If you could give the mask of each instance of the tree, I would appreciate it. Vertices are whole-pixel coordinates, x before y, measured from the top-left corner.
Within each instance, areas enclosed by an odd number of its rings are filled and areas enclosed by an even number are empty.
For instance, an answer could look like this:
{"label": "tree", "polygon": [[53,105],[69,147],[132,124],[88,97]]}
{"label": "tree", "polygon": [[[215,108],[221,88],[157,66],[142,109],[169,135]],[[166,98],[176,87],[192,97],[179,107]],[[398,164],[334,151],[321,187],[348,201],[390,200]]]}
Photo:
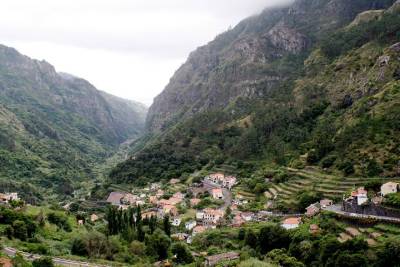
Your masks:
{"label": "tree", "polygon": [[13,259],[12,260],[12,266],[15,267],[29,267],[32,265],[28,262],[27,262],[21,254],[17,253]]}
{"label": "tree", "polygon": [[189,249],[186,244],[182,243],[175,243],[172,247],[171,251],[176,257],[175,261],[180,264],[189,264],[193,262],[194,260],[194,259]]}
{"label": "tree", "polygon": [[159,229],[157,229],[153,234],[146,237],[146,241],[145,242],[147,250],[147,254],[150,255],[159,260],[163,260],[167,258],[168,256],[168,251],[171,244],[171,240],[170,239],[164,232]]}
{"label": "tree", "polygon": [[297,260],[295,257],[292,257],[287,254],[285,249],[274,249],[267,254],[267,258],[271,260],[272,262],[277,264],[282,267],[305,267],[305,265]]}
{"label": "tree", "polygon": [[15,220],[12,225],[13,231],[13,235],[14,237],[19,239],[23,241],[25,241],[26,240],[28,236],[27,232],[27,228],[25,222],[19,220]]}
{"label": "tree", "polygon": [[335,262],[335,266],[348,267],[365,267],[369,266],[366,258],[365,255],[361,254],[353,254],[349,251],[344,251],[338,254]]}
{"label": "tree", "polygon": [[169,236],[171,235],[171,225],[169,220],[169,216],[167,214],[165,217],[164,215],[163,224],[163,228],[166,235]]}
{"label": "tree", "polygon": [[290,242],[290,238],[288,232],[284,229],[277,225],[268,225],[261,228],[258,239],[258,243],[260,248],[260,252],[264,254],[273,249],[281,248],[285,248],[289,246]]}
{"label": "tree", "polygon": [[257,236],[256,235],[252,229],[248,229],[245,236],[245,244],[251,247],[252,248],[256,248],[258,244]]}
{"label": "tree", "polygon": [[73,255],[86,256],[88,255],[88,252],[86,248],[86,244],[85,240],[80,237],[74,239],[72,243],[71,252]]}
{"label": "tree", "polygon": [[35,259],[32,263],[32,266],[35,267],[54,267],[54,265],[53,260],[49,257],[43,257],[39,259]]}
{"label": "tree", "polygon": [[129,246],[129,251],[133,254],[138,256],[142,256],[146,254],[145,253],[146,247],[144,243],[140,242],[135,240],[134,242],[133,240]]}
{"label": "tree", "polygon": [[378,251],[377,255],[378,257],[377,266],[380,267],[396,266],[396,267],[400,266],[400,240],[396,237],[394,238],[388,239],[384,244],[384,246]]}

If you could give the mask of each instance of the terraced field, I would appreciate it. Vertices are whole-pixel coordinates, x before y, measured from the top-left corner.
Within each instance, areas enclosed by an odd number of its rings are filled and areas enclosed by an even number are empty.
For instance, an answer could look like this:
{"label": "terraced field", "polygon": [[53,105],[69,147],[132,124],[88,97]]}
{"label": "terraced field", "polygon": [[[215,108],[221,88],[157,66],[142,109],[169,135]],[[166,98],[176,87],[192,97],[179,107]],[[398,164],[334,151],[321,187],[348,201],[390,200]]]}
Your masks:
{"label": "terraced field", "polygon": [[342,198],[343,194],[356,187],[363,186],[366,182],[376,180],[382,181],[382,183],[389,181],[395,181],[400,182],[400,178],[392,179],[394,178],[377,178],[355,177],[341,177],[322,173],[315,169],[310,168],[302,170],[288,168],[288,171],[296,175],[296,178],[289,180],[288,182],[276,184],[272,184],[268,191],[269,195],[274,199],[282,202],[286,204],[293,204],[296,198],[296,194],[304,190],[314,190],[321,193],[328,198],[335,199]]}

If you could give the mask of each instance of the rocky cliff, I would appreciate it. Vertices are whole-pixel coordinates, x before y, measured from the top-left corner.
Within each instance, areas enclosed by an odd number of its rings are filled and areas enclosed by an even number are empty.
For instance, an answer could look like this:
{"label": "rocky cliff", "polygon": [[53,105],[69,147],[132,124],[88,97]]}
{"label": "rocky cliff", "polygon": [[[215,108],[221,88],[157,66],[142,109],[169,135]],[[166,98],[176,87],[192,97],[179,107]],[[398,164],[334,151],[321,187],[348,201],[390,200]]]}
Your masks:
{"label": "rocky cliff", "polygon": [[400,40],[400,18],[395,1],[354,0],[298,0],[289,6],[265,10],[259,15],[246,19],[232,30],[222,34],[207,45],[197,49],[174,75],[165,89],[155,100],[150,109],[147,119],[148,134],[136,148],[134,157],[114,169],[110,176],[113,181],[143,183],[149,180],[165,179],[182,176],[203,168],[219,168],[227,165],[240,170],[243,176],[262,174],[258,179],[263,180],[263,166],[272,164],[300,168],[306,165],[316,165],[348,175],[353,174],[367,176],[385,175],[389,176],[397,174],[399,158],[398,106],[399,66],[397,47]]}

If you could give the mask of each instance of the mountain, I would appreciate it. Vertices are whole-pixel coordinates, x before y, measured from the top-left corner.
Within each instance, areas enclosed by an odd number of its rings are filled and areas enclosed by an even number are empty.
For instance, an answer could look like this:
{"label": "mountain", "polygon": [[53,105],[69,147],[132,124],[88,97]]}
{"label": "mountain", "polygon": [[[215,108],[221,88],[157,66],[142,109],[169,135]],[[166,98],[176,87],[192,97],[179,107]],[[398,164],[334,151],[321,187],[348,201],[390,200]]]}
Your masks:
{"label": "mountain", "polygon": [[122,143],[129,139],[137,138],[143,132],[145,116],[147,108],[139,103],[119,98],[98,90],[87,81],[64,73],[57,73],[54,67],[47,62],[34,60],[20,54],[15,49],[4,46],[0,46],[0,180],[2,187],[8,190],[28,183],[34,187],[54,189],[56,193],[72,193],[74,183],[96,177],[92,170],[93,166],[109,157],[118,147]]}
{"label": "mountain", "polygon": [[165,179],[183,175],[204,167],[211,168],[222,164],[235,166],[239,169],[246,170],[242,175],[249,175],[266,164],[272,164],[299,167],[306,165],[317,165],[342,171],[346,174],[369,175],[395,175],[397,171],[399,141],[397,121],[399,114],[398,105],[398,48],[400,23],[398,11],[399,1],[348,0],[298,0],[288,6],[268,9],[239,23],[236,27],[218,36],[215,40],[191,53],[187,61],[176,72],[165,89],[155,100],[149,111],[146,121],[147,134],[137,146],[131,159],[117,166],[111,173],[110,177],[113,181],[143,183],[149,180]]}

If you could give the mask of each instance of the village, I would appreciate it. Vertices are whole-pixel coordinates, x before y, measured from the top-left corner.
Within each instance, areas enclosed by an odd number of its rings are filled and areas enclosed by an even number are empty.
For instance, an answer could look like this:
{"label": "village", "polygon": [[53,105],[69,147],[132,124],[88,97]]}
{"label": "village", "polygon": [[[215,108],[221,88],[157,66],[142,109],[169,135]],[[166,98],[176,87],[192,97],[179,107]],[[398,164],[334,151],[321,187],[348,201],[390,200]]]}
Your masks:
{"label": "village", "polygon": [[[177,179],[172,179],[165,183],[152,183],[144,188],[137,188],[129,192],[110,192],[106,200],[107,203],[121,210],[126,210],[132,207],[140,206],[142,218],[156,218],[160,220],[168,218],[172,227],[171,238],[175,240],[191,244],[195,236],[212,229],[223,227],[229,227],[238,228],[247,223],[271,221],[280,222],[280,226],[287,230],[299,228],[304,222],[325,210],[341,214],[350,214],[350,216],[369,216],[374,215],[400,222],[400,214],[388,213],[381,204],[386,196],[400,192],[399,183],[387,182],[381,185],[379,192],[370,192],[364,187],[354,188],[349,194],[344,194],[341,203],[334,203],[332,199],[325,198],[309,205],[302,214],[284,213],[275,213],[268,209],[253,212],[246,209],[249,200],[233,190],[239,183],[237,177],[220,173],[212,173],[204,176],[199,182],[193,182],[188,186]],[[213,255],[203,255],[207,266],[215,266],[218,262],[239,259],[239,253],[231,251],[225,253]],[[0,193],[0,205],[12,206],[14,203],[23,202],[16,192],[11,193]],[[320,232],[319,224],[311,223],[307,229],[312,235]],[[102,214],[91,213],[88,219],[93,223],[102,219]],[[342,242],[351,238],[343,232],[337,239]],[[359,233],[349,226],[348,231],[355,236]],[[79,218],[78,225],[84,225],[85,221]],[[66,205],[63,209],[69,209],[70,205]]]}
{"label": "village", "polygon": [[[238,179],[234,176],[217,173],[213,173],[204,177],[200,183],[194,183],[183,190],[178,190],[168,196],[160,183],[152,183],[148,188],[143,188],[139,194],[116,192],[111,192],[107,199],[107,202],[124,210],[131,206],[143,206],[142,218],[149,218],[154,216],[160,219],[168,216],[174,229],[173,238],[190,244],[195,236],[208,230],[224,226],[239,227],[246,223],[267,221],[273,218],[281,218],[281,226],[287,230],[296,229],[301,225],[303,216],[309,218],[315,216],[324,210],[335,212],[350,211],[353,216],[359,212],[361,217],[366,212],[348,207],[362,207],[368,204],[376,205],[381,209],[380,205],[386,195],[399,192],[399,183],[389,182],[382,185],[379,193],[368,195],[368,191],[363,187],[355,189],[348,195],[344,195],[342,203],[334,203],[332,199],[325,198],[308,206],[303,214],[288,214],[274,213],[267,209],[254,212],[248,211],[243,207],[249,202],[239,194],[235,194],[231,191],[238,183]],[[172,179],[163,187],[169,190],[180,183],[180,179]],[[318,225],[310,225],[310,232],[318,231]],[[392,216],[400,220],[400,214]],[[374,214],[385,216],[385,212]]]}

